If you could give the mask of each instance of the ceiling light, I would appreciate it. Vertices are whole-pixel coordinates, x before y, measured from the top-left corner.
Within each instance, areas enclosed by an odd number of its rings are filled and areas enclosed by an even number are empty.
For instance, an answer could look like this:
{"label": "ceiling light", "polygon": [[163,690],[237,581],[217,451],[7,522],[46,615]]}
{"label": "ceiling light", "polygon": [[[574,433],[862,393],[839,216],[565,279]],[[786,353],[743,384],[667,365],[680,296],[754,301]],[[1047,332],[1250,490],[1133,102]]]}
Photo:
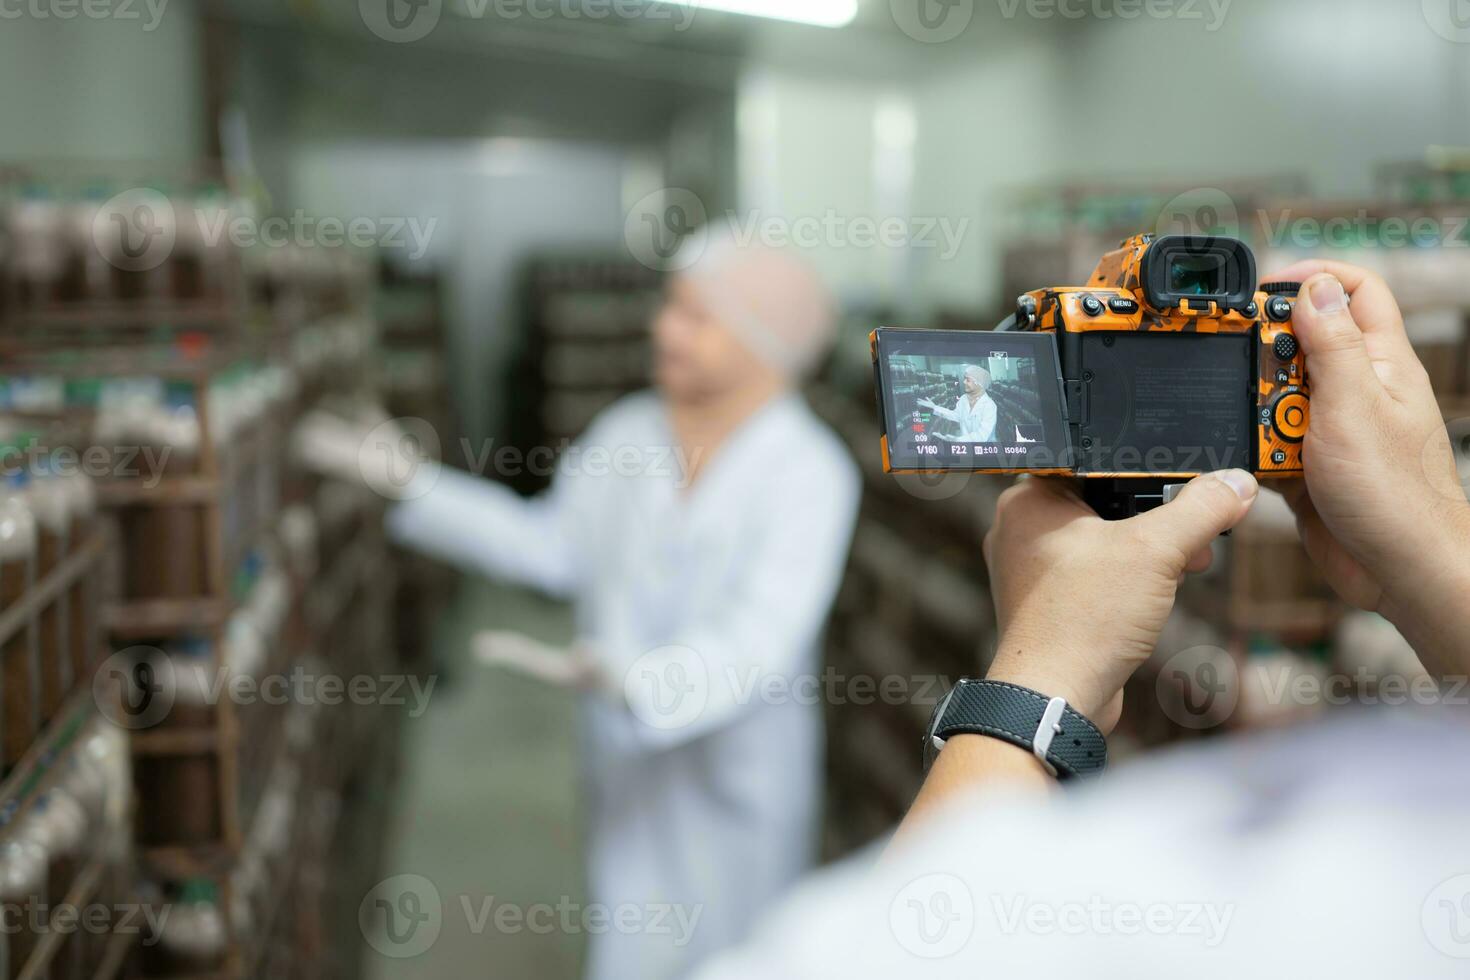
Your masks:
{"label": "ceiling light", "polygon": [[857,13],[857,0],[671,0],[677,5],[833,28],[842,27],[853,21]]}

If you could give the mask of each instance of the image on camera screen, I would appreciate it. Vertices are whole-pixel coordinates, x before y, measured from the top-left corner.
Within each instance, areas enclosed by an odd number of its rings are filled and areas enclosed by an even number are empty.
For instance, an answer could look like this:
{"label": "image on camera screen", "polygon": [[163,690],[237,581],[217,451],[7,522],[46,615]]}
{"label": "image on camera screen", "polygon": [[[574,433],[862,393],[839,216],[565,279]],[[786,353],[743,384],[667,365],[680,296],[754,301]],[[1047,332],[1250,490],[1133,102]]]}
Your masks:
{"label": "image on camera screen", "polygon": [[1064,465],[1065,435],[1062,424],[1055,345],[1049,337],[969,332],[892,331],[880,332],[880,364],[885,381],[885,413],[888,423],[890,466],[899,469],[951,468],[958,469],[1050,468]]}

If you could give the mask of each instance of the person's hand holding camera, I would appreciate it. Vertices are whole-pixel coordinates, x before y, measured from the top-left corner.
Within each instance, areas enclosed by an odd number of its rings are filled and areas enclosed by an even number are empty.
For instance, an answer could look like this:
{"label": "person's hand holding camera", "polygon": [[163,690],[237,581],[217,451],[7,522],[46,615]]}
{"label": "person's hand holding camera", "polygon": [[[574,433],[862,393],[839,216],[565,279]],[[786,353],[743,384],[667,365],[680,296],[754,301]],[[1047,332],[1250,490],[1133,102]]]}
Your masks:
{"label": "person's hand holding camera", "polygon": [[[1209,567],[1213,539],[1243,519],[1259,493],[1254,476],[1241,470],[1228,470],[1195,478],[1172,502],[1125,521],[1106,522],[1080,498],[1068,480],[1024,478],[1002,495],[984,547],[1001,636],[987,678],[1031,689],[1047,697],[1060,697],[1108,735],[1120,719],[1123,684],[1153,651],[1184,574]],[[916,834],[927,814],[939,810],[950,795],[974,786],[980,777],[1043,789],[1056,785],[1031,752],[999,739],[970,734],[949,737],[895,840],[902,841]]]}
{"label": "person's hand holding camera", "polygon": [[1023,479],[1001,495],[994,524],[984,540],[984,552],[991,575],[1000,639],[988,676],[1064,699],[1107,734],[1119,719],[1124,681],[1149,657],[1173,605],[1179,581],[1185,573],[1209,567],[1213,540],[1243,519],[1259,492],[1253,475],[1241,470],[1228,470],[1196,478],[1169,504],[1125,521],[1105,522],[1079,497],[1070,482],[1047,479]]}
{"label": "person's hand holding camera", "polygon": [[1465,640],[1470,634],[1470,616],[1463,607],[1470,590],[1470,508],[1458,477],[1445,426],[1427,375],[1408,339],[1400,311],[1384,280],[1363,269],[1331,261],[1302,262],[1268,278],[1275,280],[1304,280],[1292,324],[1306,355],[1312,414],[1303,446],[1305,481],[1282,488],[1296,512],[1304,547],[1338,593],[1351,604],[1380,612],[1400,629],[1432,670],[1442,673],[1470,670]]}

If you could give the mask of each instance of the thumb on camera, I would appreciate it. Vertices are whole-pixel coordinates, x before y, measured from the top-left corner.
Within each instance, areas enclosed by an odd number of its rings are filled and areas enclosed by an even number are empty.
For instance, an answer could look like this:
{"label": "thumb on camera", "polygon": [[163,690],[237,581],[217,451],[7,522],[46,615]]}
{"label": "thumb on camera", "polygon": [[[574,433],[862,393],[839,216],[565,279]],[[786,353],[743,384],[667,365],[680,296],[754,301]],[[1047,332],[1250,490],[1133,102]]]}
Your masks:
{"label": "thumb on camera", "polygon": [[1202,475],[1194,479],[1172,501],[1137,518],[1142,532],[1182,556],[1181,563],[1187,563],[1190,557],[1207,548],[1218,535],[1232,528],[1243,519],[1258,495],[1259,487],[1253,475],[1241,469],[1230,469]]}
{"label": "thumb on camera", "polygon": [[1307,356],[1307,369],[1313,385],[1313,397],[1328,402],[1355,397],[1377,385],[1362,331],[1349,309],[1347,296],[1341,282],[1328,272],[1311,277],[1303,284],[1294,310],[1293,327]]}

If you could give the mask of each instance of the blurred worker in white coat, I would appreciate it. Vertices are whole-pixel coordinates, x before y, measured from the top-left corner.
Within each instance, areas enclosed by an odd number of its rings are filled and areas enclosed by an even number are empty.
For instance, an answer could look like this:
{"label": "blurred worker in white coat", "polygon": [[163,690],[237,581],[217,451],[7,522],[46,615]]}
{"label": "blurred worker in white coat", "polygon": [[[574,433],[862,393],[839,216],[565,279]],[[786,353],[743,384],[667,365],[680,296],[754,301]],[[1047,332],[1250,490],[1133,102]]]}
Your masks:
{"label": "blurred worker in white coat", "polygon": [[952,409],[947,409],[926,398],[918,400],[919,405],[932,411],[936,416],[956,423],[959,430],[958,435],[943,435],[939,437],[952,441],[975,442],[993,442],[995,438],[998,411],[996,404],[988,393],[991,382],[991,375],[986,369],[977,365],[967,365],[963,375],[963,392]]}
{"label": "blurred worker in white coat", "polygon": [[493,482],[453,469],[421,470],[389,516],[397,541],[485,575],[525,583],[574,600],[580,640],[570,669],[583,685],[582,757],[589,786],[589,898],[614,912],[628,904],[643,910],[641,925],[590,935],[588,975],[595,980],[660,980],[685,976],[706,954],[743,939],[750,924],[813,860],[820,792],[821,734],[819,639],[845,563],[859,498],[857,467],[833,433],[815,417],[793,387],[827,349],[834,329],[832,306],[818,279],[794,256],[712,232],[694,263],[672,277],[654,325],[657,389],[623,398],[600,415],[564,459],[549,491],[529,501]]}

